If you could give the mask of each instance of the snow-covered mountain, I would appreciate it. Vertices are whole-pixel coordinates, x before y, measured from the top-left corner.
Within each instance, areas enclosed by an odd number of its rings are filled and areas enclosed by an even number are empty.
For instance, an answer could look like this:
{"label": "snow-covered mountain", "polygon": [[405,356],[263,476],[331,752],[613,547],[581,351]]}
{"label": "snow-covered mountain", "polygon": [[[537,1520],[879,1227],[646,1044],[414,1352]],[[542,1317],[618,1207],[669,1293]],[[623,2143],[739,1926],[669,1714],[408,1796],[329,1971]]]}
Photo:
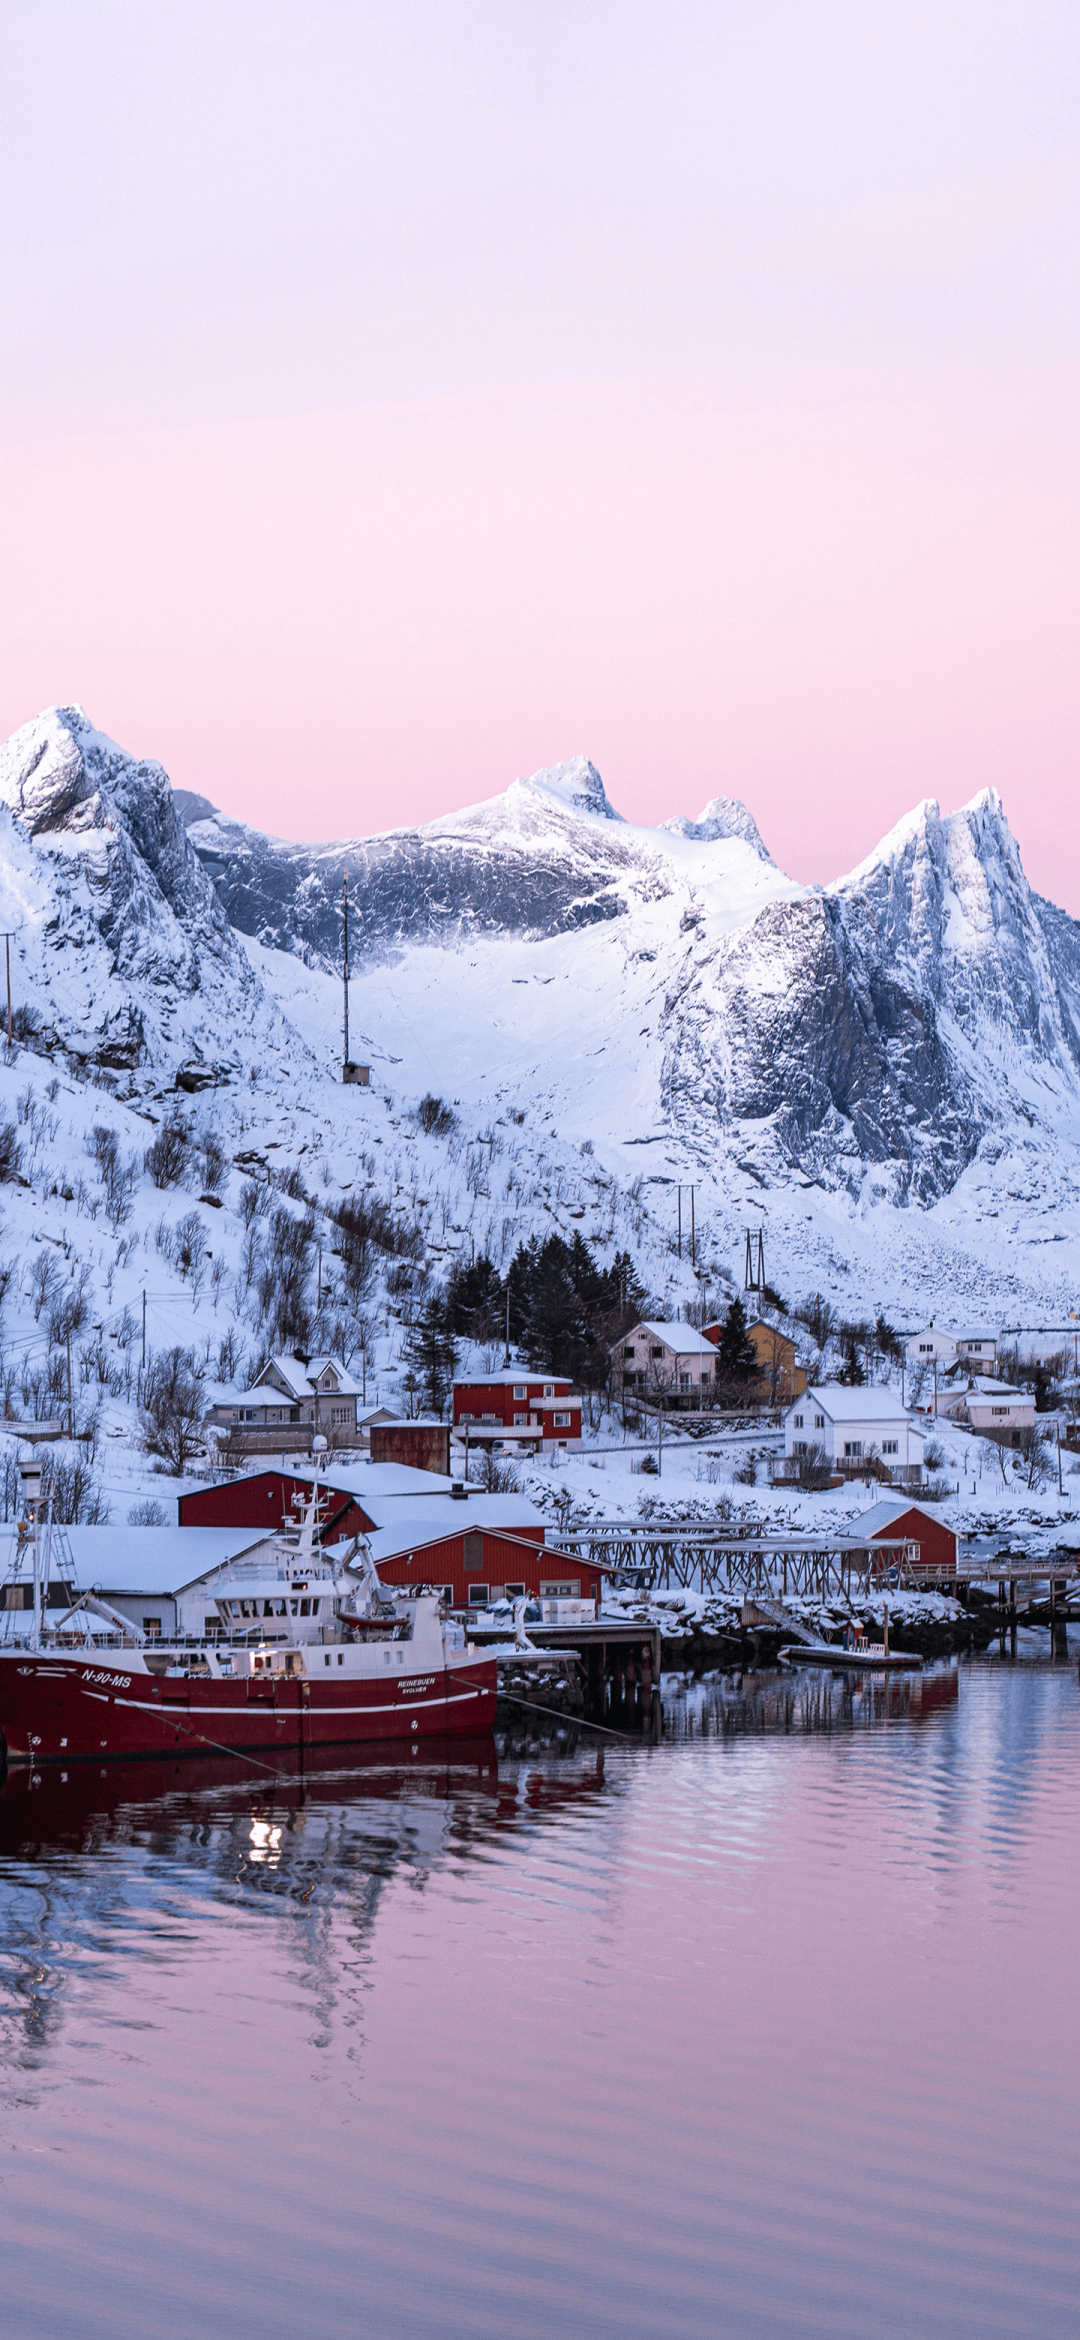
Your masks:
{"label": "snow-covered mountain", "polygon": [[[740,1269],[744,1229],[764,1226],[770,1277],[792,1297],[820,1287],[848,1311],[916,1318],[929,1308],[1062,1318],[1072,1305],[1080,1154],[1080,929],[1029,889],[1000,801],[989,791],[954,816],[921,804],[851,876],[824,890],[790,881],[767,852],[749,811],[728,797],[650,830],[622,820],[584,758],[515,782],[500,796],[421,827],[318,846],[277,841],[178,790],[66,708],[36,718],[0,750],[3,922],[12,929],[17,1001],[38,1011],[54,1061],[111,1081],[118,1109],[160,1119],[169,1099],[206,1088],[181,1109],[214,1121],[231,1151],[318,1171],[327,1197],[369,1186],[421,1217],[434,1273],[459,1249],[487,1248],[500,1266],[530,1228],[580,1230],[600,1247],[630,1243],[648,1285],[675,1310],[701,1295],[688,1258],[675,1256],[675,1186],[694,1184],[698,1267],[712,1296]],[[349,867],[353,1050],[374,1066],[370,1092],[341,1088],[340,885]],[[418,1132],[411,1108],[429,1090],[456,1108],[459,1133],[442,1148]]]}
{"label": "snow-covered mountain", "polygon": [[[1076,1143],[1080,1097],[1080,928],[1030,890],[999,798],[990,790],[954,816],[922,803],[851,876],[824,890],[791,883],[773,863],[746,808],[725,797],[651,831],[619,819],[593,766],[581,759],[514,783],[502,796],[421,827],[313,848],[279,842],[197,804],[189,831],[234,924],[269,950],[294,953],[311,969],[336,967],[340,945],[339,889],[347,865],[354,907],[354,947],[372,1049],[387,1041],[386,995],[415,987],[430,951],[438,954],[438,983],[457,1003],[455,1063],[472,1060],[471,1033],[479,1023],[491,1045],[491,1078],[546,1091],[585,1133],[596,1128],[598,1059],[606,1058],[601,1130],[618,1145],[660,1146],[672,1167],[758,1194],[779,1188],[927,1206],[953,1194],[964,1172],[1039,1150],[1055,1209],[1064,1192],[1059,1149]],[[538,1019],[506,987],[544,981],[558,987]],[[561,996],[569,986],[576,1039],[569,1039]]]}

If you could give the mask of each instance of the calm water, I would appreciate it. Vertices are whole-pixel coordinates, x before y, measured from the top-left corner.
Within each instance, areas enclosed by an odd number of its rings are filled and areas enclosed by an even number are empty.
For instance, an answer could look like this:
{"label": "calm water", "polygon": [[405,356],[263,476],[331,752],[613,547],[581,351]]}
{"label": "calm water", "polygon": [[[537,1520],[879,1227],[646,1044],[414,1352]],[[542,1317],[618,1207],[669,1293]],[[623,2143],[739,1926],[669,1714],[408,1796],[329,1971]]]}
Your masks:
{"label": "calm water", "polygon": [[1080,1699],[1075,1666],[982,1666],[851,1709],[831,1683],[737,1698],[719,1686],[672,1706],[668,1744],[498,1758],[490,1741],[443,1768],[322,1772],[302,1784],[232,1771],[14,1777],[0,1795],[0,2206],[5,2331],[25,2336],[421,2336],[935,2334],[1075,2334],[1079,2323],[1077,1911]]}

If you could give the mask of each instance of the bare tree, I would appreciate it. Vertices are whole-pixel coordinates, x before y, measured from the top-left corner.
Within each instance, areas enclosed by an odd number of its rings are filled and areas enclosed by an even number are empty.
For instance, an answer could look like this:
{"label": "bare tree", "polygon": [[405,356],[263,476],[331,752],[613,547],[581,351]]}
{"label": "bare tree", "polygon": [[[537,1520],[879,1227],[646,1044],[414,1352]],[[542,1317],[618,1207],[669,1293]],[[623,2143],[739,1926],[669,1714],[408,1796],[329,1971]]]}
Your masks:
{"label": "bare tree", "polygon": [[204,1444],[203,1427],[205,1404],[201,1376],[192,1351],[177,1346],[153,1357],[143,1378],[140,1442],[144,1452],[160,1459],[172,1474],[181,1477]]}

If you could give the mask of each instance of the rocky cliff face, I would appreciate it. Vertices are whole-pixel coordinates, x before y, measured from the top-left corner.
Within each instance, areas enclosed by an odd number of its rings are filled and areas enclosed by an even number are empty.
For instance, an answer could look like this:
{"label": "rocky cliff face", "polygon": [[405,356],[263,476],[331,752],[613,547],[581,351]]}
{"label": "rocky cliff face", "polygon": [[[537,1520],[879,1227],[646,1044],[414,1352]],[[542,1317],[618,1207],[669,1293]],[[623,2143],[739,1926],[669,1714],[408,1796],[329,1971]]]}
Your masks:
{"label": "rocky cliff face", "polygon": [[849,878],[826,890],[793,886],[775,867],[745,806],[715,798],[696,821],[679,816],[650,832],[619,820],[592,765],[579,761],[516,783],[501,797],[425,827],[322,848],[283,844],[217,815],[195,820],[190,833],[236,926],[327,969],[338,961],[340,873],[348,864],[354,916],[353,962],[385,959],[412,945],[458,948],[491,939],[561,939],[572,963],[574,935],[600,923],[610,928],[612,986],[651,965],[650,1029],[623,1033],[627,1067],[656,1049],[660,1112],[701,1153],[722,1135],[754,1150],[760,1173],[852,1187],[868,1164],[886,1170],[893,1200],[928,1202],[949,1191],[989,1129],[1075,1111],[1080,1093],[1080,929],[1030,892],[1000,801],[991,791],[952,817],[920,805]]}
{"label": "rocky cliff face", "polygon": [[0,814],[3,871],[23,990],[47,1025],[79,1054],[114,1063],[205,1061],[216,1051],[230,1058],[244,1028],[280,1024],[178,816],[168,778],[158,763],[135,760],[94,727],[79,707],[51,710],[20,729],[0,749]]}

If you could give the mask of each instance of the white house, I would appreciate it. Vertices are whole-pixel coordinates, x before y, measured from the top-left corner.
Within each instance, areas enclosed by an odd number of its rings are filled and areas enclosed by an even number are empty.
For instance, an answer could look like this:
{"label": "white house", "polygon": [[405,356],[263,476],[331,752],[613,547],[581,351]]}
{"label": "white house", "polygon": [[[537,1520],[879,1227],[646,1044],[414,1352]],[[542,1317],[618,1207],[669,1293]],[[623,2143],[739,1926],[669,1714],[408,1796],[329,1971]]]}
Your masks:
{"label": "white house", "polygon": [[847,1475],[857,1477],[877,1456],[895,1481],[918,1481],[923,1471],[924,1435],[896,1392],[884,1387],[851,1387],[829,1384],[808,1389],[790,1404],[784,1416],[785,1455],[793,1458],[815,1446],[823,1449],[830,1464]]}
{"label": "white house", "polygon": [[939,1364],[950,1365],[959,1360],[976,1362],[980,1366],[993,1363],[997,1357],[998,1335],[987,1327],[964,1330],[938,1329],[932,1321],[927,1328],[910,1336],[904,1344],[908,1365],[933,1364],[935,1358]]}
{"label": "white house", "polygon": [[690,1408],[712,1400],[717,1353],[713,1344],[696,1330],[678,1323],[642,1321],[611,1349],[614,1396],[636,1394]]}
{"label": "white house", "polygon": [[977,1376],[968,1378],[967,1383],[937,1394],[936,1413],[964,1424],[980,1434],[1010,1445],[1019,1445],[1022,1431],[1035,1426],[1035,1404],[1033,1394],[992,1378]]}

